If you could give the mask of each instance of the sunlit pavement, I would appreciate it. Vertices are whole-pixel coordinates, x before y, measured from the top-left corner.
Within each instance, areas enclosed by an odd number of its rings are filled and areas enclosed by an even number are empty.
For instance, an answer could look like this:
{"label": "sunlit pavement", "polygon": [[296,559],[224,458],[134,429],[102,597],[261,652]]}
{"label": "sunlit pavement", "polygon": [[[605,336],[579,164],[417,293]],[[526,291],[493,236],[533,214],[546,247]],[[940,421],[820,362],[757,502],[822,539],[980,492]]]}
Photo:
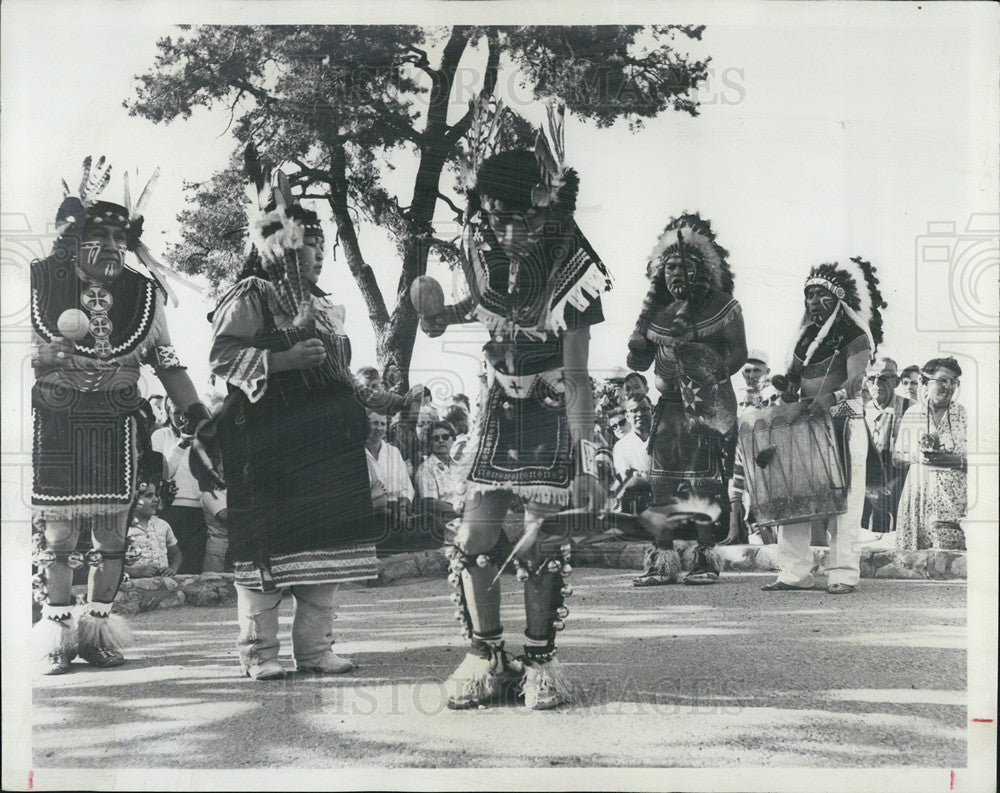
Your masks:
{"label": "sunlit pavement", "polygon": [[[235,658],[235,612],[227,608],[187,608],[142,614],[131,621],[137,639],[125,667],[101,671],[76,661],[70,674],[34,680],[34,767],[176,768],[329,767],[654,766],[707,767],[814,766],[837,767],[962,767],[966,759],[966,591],[964,582],[864,580],[856,594],[832,597],[823,591],[764,593],[759,589],[772,575],[727,575],[716,586],[633,589],[633,572],[576,568],[560,656],[574,682],[575,704],[547,712],[529,712],[519,705],[452,713],[445,708],[442,682],[463,657],[464,648],[445,581],[421,579],[382,588],[343,588],[336,650],[360,663],[352,674],[324,678],[297,676],[268,684],[240,678]],[[520,586],[510,575],[502,578],[508,649],[518,650],[523,621]],[[290,670],[290,600],[282,604],[282,659]]]}

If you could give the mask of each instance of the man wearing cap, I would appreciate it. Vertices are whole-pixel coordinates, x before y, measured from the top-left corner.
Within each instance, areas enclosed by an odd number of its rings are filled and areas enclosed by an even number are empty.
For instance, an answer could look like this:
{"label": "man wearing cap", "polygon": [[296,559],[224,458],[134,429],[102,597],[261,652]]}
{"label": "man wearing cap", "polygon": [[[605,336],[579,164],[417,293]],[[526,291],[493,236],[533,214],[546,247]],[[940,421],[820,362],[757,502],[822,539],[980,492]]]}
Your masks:
{"label": "man wearing cap", "polygon": [[897,508],[907,468],[893,465],[892,450],[899,432],[900,420],[911,401],[896,393],[899,382],[896,362],[890,358],[879,355],[866,371],[864,395],[866,399],[864,406],[864,416],[869,438],[869,448],[866,466],[866,495],[861,526],[877,533],[886,533],[894,529]]}
{"label": "man wearing cap", "polygon": [[769,358],[766,352],[760,349],[752,349],[747,360],[742,369],[742,373],[746,386],[737,391],[737,405],[738,415],[749,409],[754,409],[772,404],[778,400],[779,395],[770,382]]}

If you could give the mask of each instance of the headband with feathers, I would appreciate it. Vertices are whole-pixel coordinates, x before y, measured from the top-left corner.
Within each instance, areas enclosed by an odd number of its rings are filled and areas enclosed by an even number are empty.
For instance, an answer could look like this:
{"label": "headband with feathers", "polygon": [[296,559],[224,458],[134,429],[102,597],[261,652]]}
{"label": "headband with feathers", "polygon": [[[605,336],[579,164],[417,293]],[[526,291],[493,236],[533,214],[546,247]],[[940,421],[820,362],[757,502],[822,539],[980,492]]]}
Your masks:
{"label": "headband with feathers", "polygon": [[[881,294],[874,266],[862,257],[852,257],[847,263],[827,262],[812,268],[807,276],[804,287],[821,286],[832,294],[837,301],[837,305],[820,329],[804,355],[803,366],[809,362],[841,314],[863,331],[869,341],[872,357],[883,340],[881,309],[888,307]],[[805,317],[796,341],[796,347],[810,324]]]}
{"label": "headband with feathers", "polygon": [[301,207],[292,193],[287,175],[279,168],[275,168],[262,160],[255,146],[249,142],[244,153],[245,166],[250,182],[247,187],[249,203],[249,242],[259,255],[264,272],[275,287],[283,309],[292,317],[299,317],[300,311],[310,294],[309,284],[302,277],[299,255],[308,236],[323,236],[322,227],[316,213]]}
{"label": "headband with feathers", "polygon": [[154,280],[170,298],[174,306],[178,306],[178,299],[167,282],[168,270],[154,258],[150,250],[140,239],[143,228],[145,208],[159,179],[160,169],[156,168],[133,206],[131,198],[128,172],[123,173],[123,187],[124,205],[98,200],[99,196],[109,184],[112,172],[112,166],[103,155],[95,163],[89,154],[83,161],[78,197],[72,196],[66,180],[62,179],[63,199],[56,216],[55,230],[59,236],[82,236],[88,222],[96,224],[108,223],[122,226],[126,232],[126,246],[147,269]]}
{"label": "headband with feathers", "polygon": [[[574,213],[579,186],[579,178],[575,170],[565,165],[565,105],[550,99],[545,102],[546,118],[537,134],[534,149],[537,177],[531,173],[531,186],[525,192],[530,194],[530,205],[538,209],[547,207],[568,216]],[[460,181],[470,198],[470,215],[479,209],[479,179],[482,166],[498,152],[504,117],[508,110],[500,99],[479,97],[472,102],[472,119],[464,142],[463,153],[459,161]]]}

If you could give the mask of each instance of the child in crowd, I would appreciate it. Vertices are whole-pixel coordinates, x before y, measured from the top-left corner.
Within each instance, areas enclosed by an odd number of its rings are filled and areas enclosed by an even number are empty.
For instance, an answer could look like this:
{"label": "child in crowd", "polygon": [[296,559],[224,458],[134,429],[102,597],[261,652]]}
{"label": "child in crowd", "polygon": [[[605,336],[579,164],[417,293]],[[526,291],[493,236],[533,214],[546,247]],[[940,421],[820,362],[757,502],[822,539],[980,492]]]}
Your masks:
{"label": "child in crowd", "polygon": [[130,560],[132,564],[125,569],[132,578],[151,577],[156,575],[173,576],[179,570],[183,556],[169,523],[156,516],[159,500],[156,484],[150,483],[140,483],[138,487],[132,515],[127,534],[128,543],[131,549]]}
{"label": "child in crowd", "polygon": [[[227,559],[229,544],[228,528],[227,491],[215,481],[199,456],[193,455],[188,458],[190,472],[197,482],[201,495],[201,505],[207,530],[204,561],[201,572],[232,572],[232,564]],[[220,464],[219,469],[220,476],[225,474]]]}

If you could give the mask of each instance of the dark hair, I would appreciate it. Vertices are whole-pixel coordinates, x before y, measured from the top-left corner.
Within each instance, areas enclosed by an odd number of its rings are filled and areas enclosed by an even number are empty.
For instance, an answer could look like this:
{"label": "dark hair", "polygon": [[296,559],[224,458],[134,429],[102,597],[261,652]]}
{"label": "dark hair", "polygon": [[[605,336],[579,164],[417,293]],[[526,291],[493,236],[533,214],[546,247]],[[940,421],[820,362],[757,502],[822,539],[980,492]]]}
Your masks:
{"label": "dark hair", "polygon": [[901,371],[899,376],[902,379],[914,374],[919,375],[920,373],[920,367],[916,365],[908,366]]}
{"label": "dark hair", "polygon": [[648,386],[648,382],[646,377],[641,373],[632,371],[627,374],[623,380],[624,382],[631,378],[635,378],[639,379],[643,386]]}
{"label": "dark hair", "polygon": [[480,167],[476,176],[476,191],[480,197],[485,196],[503,201],[511,211],[526,211],[532,208],[532,190],[540,182],[540,176],[538,163],[533,151],[504,151],[487,159]]}
{"label": "dark hair", "polygon": [[925,382],[939,369],[942,368],[951,371],[957,378],[962,376],[962,370],[955,358],[950,356],[945,358],[935,358],[928,361],[922,368],[921,373]]}
{"label": "dark hair", "polygon": [[641,404],[643,403],[648,404],[651,408],[652,404],[648,395],[642,394],[629,396],[625,401],[626,406],[630,402],[636,402]]}
{"label": "dark hair", "polygon": [[449,423],[459,435],[467,433],[469,428],[468,413],[466,409],[460,404],[453,404],[444,412],[443,422]]}
{"label": "dark hair", "polygon": [[452,396],[452,402],[459,402],[463,404],[467,412],[471,409],[471,402],[469,398],[466,394],[462,393],[457,393]]}
{"label": "dark hair", "polygon": [[436,430],[445,430],[454,438],[456,435],[454,427],[448,421],[435,421],[431,426],[428,433],[428,437],[432,436]]}

